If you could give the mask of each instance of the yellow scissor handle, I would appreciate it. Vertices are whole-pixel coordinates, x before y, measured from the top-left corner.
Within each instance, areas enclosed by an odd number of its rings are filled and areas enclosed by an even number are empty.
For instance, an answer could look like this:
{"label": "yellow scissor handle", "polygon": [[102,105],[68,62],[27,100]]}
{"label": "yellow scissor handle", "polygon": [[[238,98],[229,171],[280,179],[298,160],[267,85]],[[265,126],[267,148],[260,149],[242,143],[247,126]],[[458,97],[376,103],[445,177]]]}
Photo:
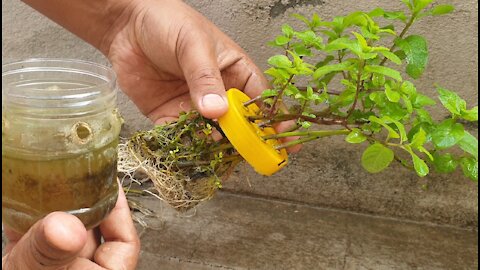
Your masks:
{"label": "yellow scissor handle", "polygon": [[260,110],[256,104],[251,104],[247,107],[243,104],[251,99],[239,89],[232,88],[227,91],[227,96],[229,107],[228,112],[218,119],[219,124],[222,130],[228,139],[243,158],[260,174],[268,176],[272,175],[286,165],[288,161],[288,156],[285,149],[276,150],[275,146],[279,144],[278,140],[274,139],[264,140],[263,136],[275,134],[275,130],[271,127],[259,128],[257,123],[253,123],[246,118],[250,116],[257,116]]}

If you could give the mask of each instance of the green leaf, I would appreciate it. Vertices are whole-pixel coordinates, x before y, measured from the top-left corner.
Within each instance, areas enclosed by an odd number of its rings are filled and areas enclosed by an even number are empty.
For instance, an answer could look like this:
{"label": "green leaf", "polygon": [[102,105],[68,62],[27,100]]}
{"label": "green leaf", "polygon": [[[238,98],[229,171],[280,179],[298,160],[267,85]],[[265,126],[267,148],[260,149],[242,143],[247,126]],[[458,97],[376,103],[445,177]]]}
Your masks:
{"label": "green leaf", "polygon": [[476,158],[477,160],[478,158],[478,139],[471,134],[467,131],[464,131],[464,135],[462,139],[458,142],[458,146],[464,151],[470,154]]}
{"label": "green leaf", "polygon": [[432,134],[432,140],[435,146],[440,149],[443,149],[451,147],[458,143],[464,136],[465,132],[462,124],[457,123],[452,119],[447,119],[434,128]]}
{"label": "green leaf", "polygon": [[272,67],[272,68],[267,69],[264,73],[274,78],[276,83],[282,83],[285,81],[287,81],[290,75],[287,71],[281,69],[277,69]]}
{"label": "green leaf", "polygon": [[425,95],[420,94],[416,94],[418,95],[415,95],[415,100],[414,98],[413,106],[416,108],[421,108],[425,106],[431,105],[435,105],[436,103],[434,100]]}
{"label": "green leaf", "polygon": [[433,2],[433,0],[415,0],[414,3],[414,7],[413,9],[414,13],[417,13],[426,8],[429,4]]}
{"label": "green leaf", "polygon": [[460,97],[457,93],[437,86],[437,90],[439,93],[439,98],[444,107],[449,111],[455,116],[458,116],[468,121],[478,121],[478,105],[469,110],[466,109],[466,101]]}
{"label": "green leaf", "polygon": [[327,55],[323,60],[318,62],[315,66],[317,68],[321,67],[328,64],[329,63],[333,60],[335,59],[335,57],[331,55]]}
{"label": "green leaf", "polygon": [[391,28],[387,28],[390,26],[385,26],[387,27],[379,28],[381,29],[377,32],[381,33],[385,33],[389,34],[393,36],[397,36],[396,32],[393,29],[393,25],[391,30]]}
{"label": "green leaf", "polygon": [[339,38],[332,41],[328,44],[325,47],[325,51],[329,52],[334,51],[348,49],[355,53],[357,55],[362,53],[362,49],[359,43],[355,41],[351,40],[347,38]]}
{"label": "green leaf", "polygon": [[389,51],[380,51],[384,56],[384,57],[388,59],[394,63],[398,65],[400,65],[402,64],[402,60],[395,54]]}
{"label": "green leaf", "polygon": [[357,40],[363,51],[365,51],[369,48],[371,47],[369,46],[368,45],[368,44],[364,37],[361,34],[354,32],[351,33],[357,38]]}
{"label": "green leaf", "polygon": [[273,97],[278,95],[278,91],[273,89],[267,89],[263,91],[261,95],[263,97],[261,98],[266,98]]}
{"label": "green leaf", "polygon": [[433,157],[434,157],[433,163],[435,170],[441,173],[449,173],[454,172],[458,164],[457,160],[455,159],[453,155],[449,153],[442,155],[438,153],[434,153]]}
{"label": "green leaf", "polygon": [[384,128],[388,130],[389,134],[389,138],[400,138],[400,135],[391,127],[386,123],[384,119],[381,119],[375,116],[370,116],[369,119],[369,121],[382,125]]}
{"label": "green leaf", "polygon": [[409,98],[405,95],[402,95],[401,97],[403,101],[407,111],[409,114],[413,113],[413,107],[412,103]]}
{"label": "green leaf", "polygon": [[417,91],[414,84],[409,81],[403,81],[401,87],[401,91],[409,96],[413,96],[417,94]]}
{"label": "green leaf", "polygon": [[401,0],[401,2],[402,2],[411,10],[413,9],[412,0]]}
{"label": "green leaf", "polygon": [[447,14],[452,12],[453,10],[454,12],[454,6],[444,4],[446,5],[438,5],[433,8],[430,12],[430,14],[435,15],[433,16]]}
{"label": "green leaf", "polygon": [[400,95],[399,93],[393,90],[389,84],[385,84],[385,93],[389,101],[394,102],[396,102],[395,103],[399,101],[401,96]]}
{"label": "green leaf", "polygon": [[379,143],[376,143],[369,146],[364,152],[362,156],[362,165],[368,172],[373,173],[377,173],[383,170],[388,167],[394,158],[394,152],[390,149]]}
{"label": "green leaf", "polygon": [[292,48],[295,53],[299,56],[312,56],[312,52],[311,49],[307,48],[304,44],[299,43],[299,44],[292,45]]}
{"label": "green leaf", "polygon": [[283,55],[277,55],[273,56],[268,59],[268,63],[272,66],[279,68],[288,68],[292,67],[293,63],[291,62],[287,56]]}
{"label": "green leaf", "polygon": [[478,180],[478,160],[475,159],[471,157],[464,157],[460,159],[460,164],[462,168],[464,175],[477,182]]}
{"label": "green leaf", "polygon": [[408,111],[405,109],[403,107],[400,103],[395,103],[387,101],[384,108],[380,108],[380,114],[383,116],[388,116],[396,120],[401,120],[405,118],[408,114]]}
{"label": "green leaf", "polygon": [[369,20],[368,20],[367,16],[369,16],[363,12],[359,11],[358,11],[351,13],[344,18],[343,23],[343,27],[346,28],[352,25],[362,26],[366,26],[367,25]]}
{"label": "green leaf", "polygon": [[384,85],[385,83],[385,76],[384,76],[380,74],[373,74],[372,78],[372,82],[375,87],[379,87]]}
{"label": "green leaf", "polygon": [[378,7],[376,8],[368,13],[368,14],[370,17],[374,17],[383,16],[385,12],[382,8]]}
{"label": "green leaf", "polygon": [[454,92],[441,87],[437,87],[437,90],[439,94],[439,98],[444,107],[454,115],[461,115],[462,111],[466,110],[466,101],[461,98]]}
{"label": "green leaf", "polygon": [[433,161],[433,157],[431,153],[425,148],[423,146],[419,146],[418,149],[421,152],[427,155],[431,161]]}
{"label": "green leaf", "polygon": [[291,17],[292,17],[299,20],[303,22],[308,26],[310,23],[310,21],[304,16],[300,14],[296,13],[292,14],[291,13]]}
{"label": "green leaf", "polygon": [[469,110],[463,110],[461,113],[461,118],[462,118],[468,121],[478,121],[478,106],[476,106]]}
{"label": "green leaf", "polygon": [[423,129],[426,133],[426,142],[432,141],[431,140],[431,133],[433,129],[433,125],[431,123],[425,122],[419,122],[419,123],[410,129],[407,135],[407,137],[409,141],[413,141],[413,136],[418,133],[420,129]]}
{"label": "green leaf", "polygon": [[390,11],[384,11],[384,10],[380,8],[376,8],[369,13],[367,14],[371,17],[375,17],[382,16],[387,19],[394,20],[398,19],[404,22],[405,22],[407,18],[404,12],[400,11],[388,12]]}
{"label": "green leaf", "polygon": [[433,120],[429,112],[424,109],[418,108],[419,109],[415,109],[416,115],[417,113],[417,118],[418,122],[424,122],[432,124],[433,122]]}
{"label": "green leaf", "polygon": [[284,92],[285,95],[288,96],[293,96],[297,95],[300,91],[297,87],[291,84],[288,84]]}
{"label": "green leaf", "polygon": [[406,71],[408,75],[417,80],[423,73],[427,64],[428,60],[428,48],[426,40],[422,36],[416,35],[412,35],[404,39],[396,39],[395,44],[402,49],[406,56],[406,63],[407,61]]}
{"label": "green leaf", "polygon": [[277,36],[274,41],[276,45],[281,46],[282,46],[290,42],[291,39],[285,36]]}
{"label": "green leaf", "polygon": [[393,12],[385,12],[383,16],[384,16],[384,18],[392,20],[396,20],[397,19],[403,21],[401,22],[406,22],[407,18],[404,12],[400,11],[397,11]]}
{"label": "green leaf", "polygon": [[312,30],[306,30],[308,31],[300,32],[295,32],[295,34],[297,37],[298,38],[304,42],[307,47],[313,46],[314,47],[318,49],[324,48],[322,43],[323,41],[321,37],[316,35]]}
{"label": "green leaf", "polygon": [[309,22],[309,27],[312,29],[317,28],[315,27],[321,26],[322,22],[321,23],[321,19],[317,13],[315,13],[312,15],[312,19],[310,23]]}
{"label": "green leaf", "polygon": [[426,176],[429,172],[429,168],[425,162],[424,160],[419,157],[412,151],[413,152],[410,152],[414,166],[414,168],[418,176],[422,177]]}
{"label": "green leaf", "polygon": [[376,105],[380,107],[384,107],[386,104],[386,97],[385,93],[377,91],[369,94],[369,99],[373,101]]}
{"label": "green leaf", "polygon": [[400,122],[396,120],[395,120],[388,116],[384,116],[383,118],[387,123],[391,123],[395,124],[395,125],[400,133],[400,138],[401,142],[407,140],[407,134],[404,125]]}
{"label": "green leaf", "polygon": [[288,24],[284,24],[282,27],[282,31],[285,36],[289,38],[291,38],[292,37],[294,33],[294,29],[289,25]]}
{"label": "green leaf", "polygon": [[402,78],[399,72],[393,69],[387,67],[376,65],[368,65],[364,67],[364,69],[365,71],[371,73],[376,73],[390,77],[398,81],[402,81]]}
{"label": "green leaf", "polygon": [[329,73],[334,72],[336,72],[345,70],[349,70],[352,65],[352,63],[348,62],[344,62],[340,63],[331,65],[326,65],[319,68],[314,72],[313,77],[314,79],[318,79],[324,76]]}
{"label": "green leaf", "polygon": [[347,136],[345,140],[348,142],[353,144],[360,143],[364,142],[367,138],[359,129],[353,129]]}
{"label": "green leaf", "polygon": [[300,123],[302,127],[302,128],[307,129],[311,127],[312,123],[308,121],[301,121]]}
{"label": "green leaf", "polygon": [[427,134],[424,129],[420,128],[416,134],[414,135],[412,140],[411,141],[410,146],[415,149],[417,149],[424,144],[427,140]]}

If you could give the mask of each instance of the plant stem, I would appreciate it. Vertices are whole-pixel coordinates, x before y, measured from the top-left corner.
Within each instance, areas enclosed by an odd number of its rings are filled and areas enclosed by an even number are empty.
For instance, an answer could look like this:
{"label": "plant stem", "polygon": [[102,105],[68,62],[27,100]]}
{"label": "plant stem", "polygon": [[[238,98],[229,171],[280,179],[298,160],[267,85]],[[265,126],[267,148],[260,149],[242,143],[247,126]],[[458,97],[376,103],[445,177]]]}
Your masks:
{"label": "plant stem", "polygon": [[[337,96],[341,94],[341,92],[337,91],[330,90],[326,92],[328,93],[327,94],[331,95],[335,95]],[[297,87],[298,89],[302,91],[306,91],[307,89],[307,87]],[[313,91],[317,93],[319,93],[319,89],[315,88],[313,88]]]}
{"label": "plant stem", "polygon": [[[275,149],[277,150],[294,146],[299,144],[303,144],[307,142],[311,141],[324,137],[326,137],[338,135],[346,135],[351,131],[347,130],[329,130],[327,131],[313,131],[311,132],[313,135],[296,140],[290,141],[280,145],[276,146]],[[280,134],[276,134],[285,137],[296,136],[294,135],[284,136],[282,135],[286,133],[282,133]],[[297,132],[291,132],[291,134],[300,134]]]}
{"label": "plant stem", "polygon": [[349,118],[355,109],[356,105],[358,101],[359,94],[363,87],[363,82],[361,79],[362,74],[364,65],[365,65],[365,61],[363,59],[360,63],[358,72],[357,77],[356,87],[356,91],[354,99],[354,101],[351,107],[348,111],[346,118],[347,119]]}
{"label": "plant stem", "polygon": [[262,98],[259,94],[259,96],[254,97],[256,98],[251,99],[248,101],[244,103],[243,102],[243,106],[247,107],[252,104],[262,99]]}
{"label": "plant stem", "polygon": [[[412,14],[412,15],[409,20],[406,24],[404,29],[402,31],[398,37],[399,38],[403,38],[403,37],[407,32],[412,25],[415,20],[416,16],[416,14]],[[379,65],[381,66],[384,65],[387,60],[387,59],[385,56],[380,63]],[[388,51],[392,51],[396,46],[396,45],[394,42]]]}
{"label": "plant stem", "polygon": [[334,119],[319,117],[312,117],[300,114],[284,114],[282,115],[278,115],[271,119],[259,124],[260,127],[263,127],[267,125],[290,120],[300,119],[314,123],[318,124],[331,125],[342,125],[345,123],[345,119],[341,118],[342,119]]}
{"label": "plant stem", "polygon": [[[343,55],[341,55],[341,51],[339,51],[337,52],[338,58],[338,62],[341,63],[342,63],[343,59]],[[343,70],[342,71],[342,75],[344,79],[348,79],[347,77],[347,73]]]}
{"label": "plant stem", "polygon": [[294,77],[293,73],[289,78],[288,80],[275,97],[268,115],[269,115],[269,117],[273,116],[275,112],[276,106],[279,99],[283,94],[283,93],[286,88],[290,84]]}
{"label": "plant stem", "polygon": [[346,129],[341,129],[343,130],[327,130],[305,131],[298,131],[286,132],[275,134],[265,136],[261,137],[266,140],[271,139],[275,139],[288,137],[299,136],[307,136],[320,138],[321,137],[325,137],[337,135],[344,135],[349,133],[350,131]]}

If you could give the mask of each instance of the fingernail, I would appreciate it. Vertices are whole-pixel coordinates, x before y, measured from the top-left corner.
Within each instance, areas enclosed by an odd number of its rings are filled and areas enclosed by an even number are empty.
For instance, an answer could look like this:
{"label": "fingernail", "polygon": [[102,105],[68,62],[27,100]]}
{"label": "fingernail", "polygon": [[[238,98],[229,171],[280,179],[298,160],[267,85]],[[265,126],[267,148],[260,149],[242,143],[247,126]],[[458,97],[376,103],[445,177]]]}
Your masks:
{"label": "fingernail", "polygon": [[202,99],[202,105],[204,108],[213,109],[218,109],[226,107],[227,105],[225,101],[220,95],[216,94],[206,94]]}

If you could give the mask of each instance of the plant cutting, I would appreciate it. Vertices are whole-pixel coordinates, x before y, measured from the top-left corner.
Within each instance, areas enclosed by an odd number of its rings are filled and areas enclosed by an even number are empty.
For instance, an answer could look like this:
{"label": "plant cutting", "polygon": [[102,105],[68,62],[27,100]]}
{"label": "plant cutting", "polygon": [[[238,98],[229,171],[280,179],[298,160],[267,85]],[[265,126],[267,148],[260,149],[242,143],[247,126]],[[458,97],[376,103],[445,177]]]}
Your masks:
{"label": "plant cutting", "polygon": [[[467,178],[478,182],[478,139],[463,127],[465,123],[478,121],[478,106],[471,107],[455,92],[436,85],[438,96],[432,97],[415,88],[415,80],[421,77],[427,66],[429,53],[426,39],[420,35],[409,33],[411,26],[428,16],[438,16],[452,12],[454,6],[435,4],[433,0],[402,0],[406,11],[386,11],[379,7],[368,12],[358,11],[326,21],[316,14],[308,18],[299,14],[292,15],[303,23],[303,29],[295,29],[288,24],[282,25],[281,34],[268,44],[279,49],[280,53],[268,59],[269,68],[264,73],[270,77],[272,87],[256,97],[248,97],[236,89],[228,90],[229,111],[216,122],[202,117],[197,112],[188,112],[180,115],[179,121],[136,134],[122,145],[119,169],[134,178],[134,173],[139,171],[147,175],[156,188],[148,191],[180,210],[189,209],[199,202],[210,198],[239,161],[245,160],[260,174],[271,175],[288,164],[286,148],[331,136],[344,136],[346,143],[365,145],[360,162],[368,172],[378,173],[395,163],[416,172],[420,178],[432,172],[450,173],[460,168]],[[430,115],[436,104],[442,106],[450,114],[446,119],[436,119]],[[275,132],[274,125],[285,121],[294,121],[294,125],[287,131]],[[216,130],[224,136],[217,142],[209,135]],[[298,138],[287,142],[281,140],[288,137]]]}

